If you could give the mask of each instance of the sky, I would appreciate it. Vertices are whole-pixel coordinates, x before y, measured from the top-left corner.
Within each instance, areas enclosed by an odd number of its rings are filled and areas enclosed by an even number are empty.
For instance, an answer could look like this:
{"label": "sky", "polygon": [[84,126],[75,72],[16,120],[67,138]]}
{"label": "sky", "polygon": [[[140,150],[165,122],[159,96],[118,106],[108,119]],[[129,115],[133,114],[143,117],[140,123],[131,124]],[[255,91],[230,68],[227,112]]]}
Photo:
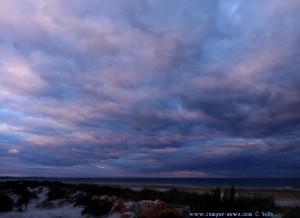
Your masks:
{"label": "sky", "polygon": [[31,0],[1,0],[0,15],[0,176],[88,177],[246,177],[300,177],[300,0],[294,0],[188,0],[53,0],[49,1]]}

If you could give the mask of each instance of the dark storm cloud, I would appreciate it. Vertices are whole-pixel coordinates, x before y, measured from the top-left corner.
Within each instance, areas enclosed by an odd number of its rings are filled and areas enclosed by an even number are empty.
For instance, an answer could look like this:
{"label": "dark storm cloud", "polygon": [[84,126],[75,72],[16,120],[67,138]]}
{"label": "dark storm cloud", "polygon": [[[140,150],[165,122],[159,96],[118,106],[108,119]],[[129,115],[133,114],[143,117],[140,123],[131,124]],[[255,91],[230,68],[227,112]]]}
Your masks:
{"label": "dark storm cloud", "polygon": [[239,1],[233,0],[180,2],[176,1],[89,1],[74,0],[44,2],[38,1],[4,0],[0,10],[0,156],[0,174],[13,175],[126,176],[151,176],[155,177],[172,176],[220,176],[224,177],[287,176],[298,176],[299,162],[300,104],[299,48],[300,32],[299,4],[296,0],[283,1]]}

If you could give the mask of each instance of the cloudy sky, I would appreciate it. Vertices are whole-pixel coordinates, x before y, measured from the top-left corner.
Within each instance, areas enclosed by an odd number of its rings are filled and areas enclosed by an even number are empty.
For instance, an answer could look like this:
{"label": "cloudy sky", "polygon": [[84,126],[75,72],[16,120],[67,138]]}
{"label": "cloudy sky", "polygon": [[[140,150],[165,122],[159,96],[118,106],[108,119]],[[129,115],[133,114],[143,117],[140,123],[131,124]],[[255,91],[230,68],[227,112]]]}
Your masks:
{"label": "cloudy sky", "polygon": [[300,175],[300,0],[221,0],[217,1],[203,0],[55,0],[48,1],[32,0],[1,0],[0,15],[0,176],[131,177],[296,177]]}

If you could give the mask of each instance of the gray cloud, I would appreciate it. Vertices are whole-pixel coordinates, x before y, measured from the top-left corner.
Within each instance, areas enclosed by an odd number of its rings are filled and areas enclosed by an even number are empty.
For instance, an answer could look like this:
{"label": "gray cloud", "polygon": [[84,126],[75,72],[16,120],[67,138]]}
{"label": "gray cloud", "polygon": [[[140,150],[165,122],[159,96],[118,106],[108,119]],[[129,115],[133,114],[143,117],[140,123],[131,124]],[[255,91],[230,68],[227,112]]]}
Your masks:
{"label": "gray cloud", "polygon": [[[271,176],[294,177],[299,174],[299,152],[297,148],[300,118],[299,73],[299,3],[295,0],[290,0],[284,3],[276,0],[271,4],[267,1],[192,1],[185,3],[178,1],[94,1],[53,1],[49,3],[32,0],[25,2],[17,0],[4,0],[0,12],[0,153],[2,160],[0,175],[25,175],[114,176],[191,176],[252,177]],[[16,149],[21,152],[7,152],[11,149]]]}

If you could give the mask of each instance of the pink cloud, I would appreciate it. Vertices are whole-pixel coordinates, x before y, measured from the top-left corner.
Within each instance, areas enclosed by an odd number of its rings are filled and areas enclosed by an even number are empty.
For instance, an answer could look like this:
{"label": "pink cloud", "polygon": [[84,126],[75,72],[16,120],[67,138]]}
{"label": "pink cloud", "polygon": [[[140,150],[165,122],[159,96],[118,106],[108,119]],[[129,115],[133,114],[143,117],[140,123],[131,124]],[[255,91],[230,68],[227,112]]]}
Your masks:
{"label": "pink cloud", "polygon": [[170,171],[169,176],[172,175],[171,177],[184,178],[199,178],[203,177],[204,178],[210,177],[213,175],[209,175],[207,172],[191,171],[174,171],[176,172],[171,172]]}
{"label": "pink cloud", "polygon": [[1,70],[0,68],[1,72],[0,91],[9,92],[15,94],[20,94],[40,91],[46,89],[49,84],[40,77],[38,73],[34,72],[30,65],[26,60],[18,58],[11,58],[13,59],[8,59],[4,66]]}
{"label": "pink cloud", "polygon": [[9,149],[7,152],[11,154],[16,154],[20,152],[20,150],[18,149]]}

